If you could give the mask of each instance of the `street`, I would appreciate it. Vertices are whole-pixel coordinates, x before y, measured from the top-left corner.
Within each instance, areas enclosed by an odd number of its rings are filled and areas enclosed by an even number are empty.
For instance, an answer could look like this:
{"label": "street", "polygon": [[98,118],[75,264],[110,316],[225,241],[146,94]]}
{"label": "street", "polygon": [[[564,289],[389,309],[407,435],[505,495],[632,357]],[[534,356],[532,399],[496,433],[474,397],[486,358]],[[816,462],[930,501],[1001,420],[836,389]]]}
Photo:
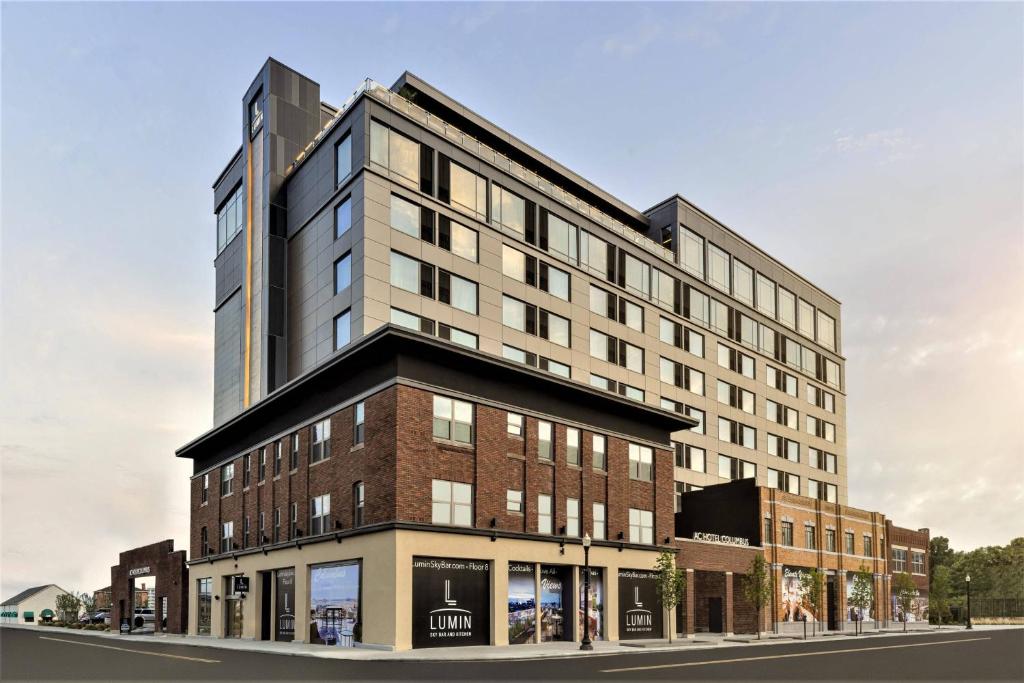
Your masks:
{"label": "street", "polygon": [[742,646],[672,652],[636,652],[583,657],[564,657],[509,661],[356,661],[257,653],[214,648],[89,637],[56,629],[43,631],[0,629],[0,676],[4,681],[70,679],[97,680],[300,680],[329,679],[356,680],[588,680],[593,681],[706,679],[723,680],[783,679],[790,680],[1023,680],[1024,672],[1024,629],[933,632],[905,637],[840,637],[809,643],[778,643],[766,646]]}

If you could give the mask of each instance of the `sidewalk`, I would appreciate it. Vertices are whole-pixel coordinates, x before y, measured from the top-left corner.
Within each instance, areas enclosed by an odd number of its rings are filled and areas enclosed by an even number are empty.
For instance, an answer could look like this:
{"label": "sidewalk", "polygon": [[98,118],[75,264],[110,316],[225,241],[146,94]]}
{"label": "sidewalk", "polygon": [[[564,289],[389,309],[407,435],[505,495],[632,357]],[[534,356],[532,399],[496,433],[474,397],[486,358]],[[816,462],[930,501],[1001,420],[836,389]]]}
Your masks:
{"label": "sidewalk", "polygon": [[[348,660],[413,661],[453,661],[516,660],[576,657],[673,651],[756,645],[769,647],[773,645],[822,642],[833,638],[808,637],[806,641],[799,637],[765,633],[760,641],[754,635],[725,636],[721,634],[699,634],[695,637],[676,640],[670,645],[666,640],[609,642],[595,640],[593,652],[580,652],[578,642],[556,642],[533,645],[456,647],[393,651],[365,647],[337,648],[320,645],[163,634],[157,635],[121,635],[117,633],[22,625],[6,625],[2,627],[33,630],[55,638],[77,635],[89,636],[123,644],[132,642],[190,646],[285,655]],[[917,628],[906,632],[874,631],[865,633],[873,641],[885,638],[896,638],[940,632],[936,627],[927,629]],[[991,625],[974,627],[975,631],[1017,628],[1021,626]],[[940,631],[951,634],[965,632],[964,627],[947,625]],[[853,638],[859,637],[848,633],[843,635]]]}

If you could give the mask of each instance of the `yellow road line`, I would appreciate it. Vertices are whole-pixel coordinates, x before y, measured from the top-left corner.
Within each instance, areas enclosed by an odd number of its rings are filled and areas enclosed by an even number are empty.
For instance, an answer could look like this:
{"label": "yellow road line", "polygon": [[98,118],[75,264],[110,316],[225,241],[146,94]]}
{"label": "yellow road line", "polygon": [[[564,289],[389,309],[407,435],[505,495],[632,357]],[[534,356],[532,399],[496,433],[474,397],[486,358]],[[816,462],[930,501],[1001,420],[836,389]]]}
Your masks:
{"label": "yellow road line", "polygon": [[209,663],[220,663],[220,660],[195,657],[147,651],[80,641],[42,636],[39,636],[39,639],[109,649],[146,655]]}
{"label": "yellow road line", "polygon": [[976,637],[932,642],[868,647],[811,652],[736,658],[691,662],[621,668],[602,670],[601,673],[619,673],[623,672],[687,667],[766,660],[827,655],[901,648],[918,647],[946,644],[962,643],[992,639],[988,637]]}

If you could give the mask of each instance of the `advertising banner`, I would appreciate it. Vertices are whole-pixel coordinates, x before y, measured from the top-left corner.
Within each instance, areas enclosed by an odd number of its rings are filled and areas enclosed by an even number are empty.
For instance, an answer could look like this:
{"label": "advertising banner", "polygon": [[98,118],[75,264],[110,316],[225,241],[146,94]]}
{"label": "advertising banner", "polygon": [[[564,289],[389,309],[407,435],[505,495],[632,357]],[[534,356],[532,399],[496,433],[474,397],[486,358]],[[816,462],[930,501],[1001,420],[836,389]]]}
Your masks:
{"label": "advertising banner", "polygon": [[850,597],[853,593],[853,589],[856,573],[854,572],[847,572],[846,577],[846,583],[847,615],[847,621],[869,621],[874,619],[871,607],[863,609],[855,607],[849,604]]}
{"label": "advertising banner", "polygon": [[558,565],[541,565],[540,573],[541,585],[541,642],[569,640],[573,640],[571,622],[567,623],[567,618],[571,621],[572,599],[572,576],[570,567]]}
{"label": "advertising banner", "polygon": [[309,643],[339,647],[351,647],[359,640],[360,624],[361,565],[357,562],[312,567],[310,571],[310,606]]}
{"label": "advertising banner", "polygon": [[[803,577],[808,573],[807,569],[791,567],[783,567],[781,586],[780,621],[787,622],[811,621],[816,619],[814,612],[805,600],[805,593],[802,583]],[[819,620],[820,615],[816,615]]]}
{"label": "advertising banner", "polygon": [[533,643],[536,633],[536,590],[534,565],[529,563],[509,562],[508,589],[508,638],[510,644]]}
{"label": "advertising banner", "polygon": [[618,602],[619,636],[621,640],[656,638],[663,638],[663,612],[657,592],[657,572],[646,570],[620,569],[618,573],[618,582],[619,598]]}
{"label": "advertising banner", "polygon": [[295,629],[295,572],[293,568],[279,570],[276,572],[275,601],[276,628],[275,641],[294,641]]}
{"label": "advertising banner", "polygon": [[[604,598],[603,569],[591,567],[590,572],[589,632],[591,640],[603,640],[605,636],[604,615]],[[580,638],[583,638],[584,628],[585,601],[584,580],[584,569],[579,568],[579,584],[580,596],[577,623]]]}
{"label": "advertising banner", "polygon": [[929,602],[927,597],[922,597],[919,591],[915,591],[915,597],[911,600],[910,612],[905,615],[896,595],[892,597],[892,613],[896,621],[901,622],[905,621],[908,623],[927,622]]}
{"label": "advertising banner", "polygon": [[458,559],[417,557],[413,561],[413,598],[412,639],[414,648],[490,644],[490,563],[486,561]]}

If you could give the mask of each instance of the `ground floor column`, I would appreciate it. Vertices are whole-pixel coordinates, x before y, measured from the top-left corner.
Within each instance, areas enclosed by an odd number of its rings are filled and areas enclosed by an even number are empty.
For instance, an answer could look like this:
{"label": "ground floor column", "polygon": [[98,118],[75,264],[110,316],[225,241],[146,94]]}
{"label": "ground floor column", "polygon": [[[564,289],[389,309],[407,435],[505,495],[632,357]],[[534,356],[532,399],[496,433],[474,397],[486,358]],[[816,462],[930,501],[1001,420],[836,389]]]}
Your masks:
{"label": "ground floor column", "polygon": [[725,573],[725,601],[724,629],[725,633],[730,636],[734,634],[734,615],[733,574],[730,570]]}
{"label": "ground floor column", "polygon": [[693,638],[695,634],[695,571],[692,569],[686,569],[686,576],[687,580],[686,585],[685,620],[685,633],[688,638]]}

